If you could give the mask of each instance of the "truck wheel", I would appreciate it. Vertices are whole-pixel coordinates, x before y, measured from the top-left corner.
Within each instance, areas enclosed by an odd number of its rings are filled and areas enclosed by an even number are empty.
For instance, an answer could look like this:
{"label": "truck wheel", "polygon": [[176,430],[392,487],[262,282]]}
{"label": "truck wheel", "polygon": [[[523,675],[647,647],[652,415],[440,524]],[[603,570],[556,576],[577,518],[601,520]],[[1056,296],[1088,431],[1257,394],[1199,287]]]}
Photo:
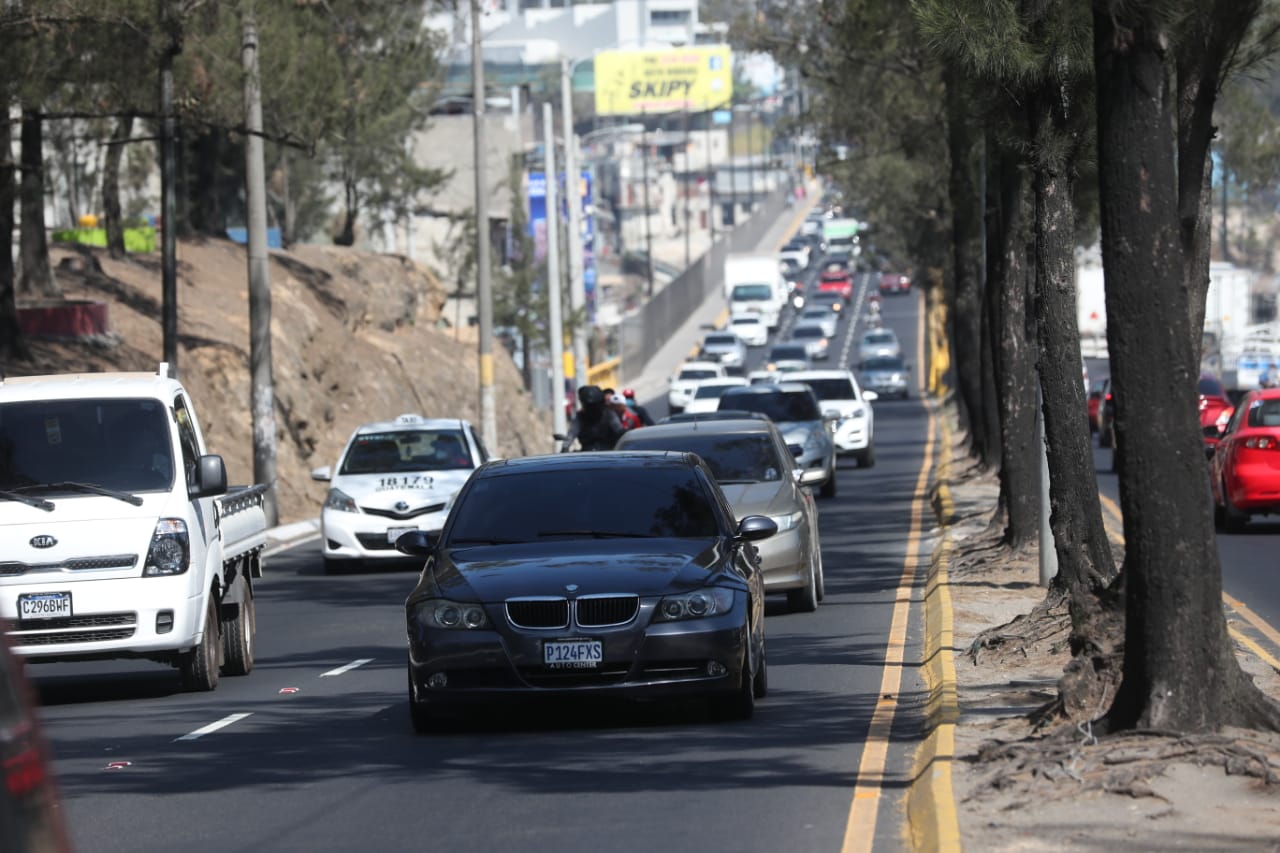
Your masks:
{"label": "truck wheel", "polygon": [[215,600],[210,592],[208,609],[203,637],[199,645],[191,651],[184,654],[180,663],[180,673],[183,690],[195,692],[211,691],[217,687],[219,676],[219,660],[221,648],[219,638],[219,619]]}
{"label": "truck wheel", "polygon": [[230,603],[224,609],[229,613],[234,611],[234,615],[222,620],[221,627],[223,658],[222,674],[229,676],[243,676],[252,671],[254,660],[255,611],[251,588],[242,576],[236,583],[242,587],[241,600],[237,603]]}

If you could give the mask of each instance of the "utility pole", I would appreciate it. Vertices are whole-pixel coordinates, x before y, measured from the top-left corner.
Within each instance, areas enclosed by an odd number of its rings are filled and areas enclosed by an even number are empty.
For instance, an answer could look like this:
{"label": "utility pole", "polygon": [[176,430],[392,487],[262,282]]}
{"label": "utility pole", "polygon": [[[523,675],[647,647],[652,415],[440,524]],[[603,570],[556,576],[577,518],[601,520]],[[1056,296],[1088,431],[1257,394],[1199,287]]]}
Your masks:
{"label": "utility pole", "polygon": [[654,273],[652,253],[652,240],[650,220],[650,209],[648,155],[647,130],[647,114],[642,113],[642,161],[644,212],[644,218],[646,249],[647,298],[652,299],[654,294]]}
{"label": "utility pole", "polygon": [[[567,417],[565,407],[564,339],[561,306],[562,292],[559,251],[559,218],[553,113],[551,103],[543,102],[543,117],[545,154],[544,161],[547,237],[547,279],[546,284],[549,308],[549,328],[552,375],[551,401],[554,433],[562,436],[567,430]],[[567,199],[572,206],[573,198]]]}
{"label": "utility pole", "polygon": [[487,207],[488,186],[485,175],[486,149],[484,126],[485,104],[484,68],[481,47],[481,28],[479,0],[470,0],[472,36],[471,43],[473,87],[476,244],[479,390],[479,404],[482,439],[491,452],[496,452],[498,444],[494,388],[494,370],[492,333],[493,319],[489,222]]}
{"label": "utility pole", "polygon": [[731,99],[729,107],[730,114],[729,133],[729,179],[731,204],[730,227],[736,225],[737,200],[736,161],[735,141],[736,125],[736,106]]}
{"label": "utility pole", "polygon": [[273,528],[278,521],[276,454],[271,328],[271,304],[267,244],[267,223],[264,156],[262,133],[261,81],[259,76],[258,39],[253,4],[249,3],[244,13],[242,40],[242,62],[245,73],[244,98],[246,137],[246,212],[250,335],[251,401],[254,465],[254,482],[268,485],[263,504],[268,526]]}
{"label": "utility pole", "polygon": [[690,246],[690,237],[691,225],[689,204],[691,191],[690,178],[692,174],[688,103],[686,101],[682,115],[683,120],[684,168],[684,216],[685,260],[684,267],[686,271],[690,266],[691,255]]}
{"label": "utility pole", "polygon": [[747,116],[747,127],[748,131],[747,142],[748,168],[748,211],[753,215],[756,201],[756,188],[754,154],[754,105],[749,105]]}
{"label": "utility pole", "polygon": [[171,0],[158,0],[160,20],[169,40],[161,55],[159,91],[161,121],[160,146],[161,180],[162,317],[163,359],[168,365],[172,376],[178,376],[176,257],[176,125],[173,101],[174,87],[173,66],[175,57],[181,50],[176,3]]}
{"label": "utility pole", "polygon": [[714,247],[715,239],[715,222],[716,208],[715,175],[712,154],[712,112],[708,112],[703,115],[706,122],[705,132],[708,192],[709,205],[708,210],[708,224],[710,243]]}
{"label": "utility pole", "polygon": [[568,232],[567,237],[568,271],[570,309],[574,316],[572,336],[572,348],[574,368],[574,390],[587,383],[588,358],[585,309],[584,254],[581,229],[581,216],[580,169],[577,162],[576,141],[574,130],[572,91],[572,62],[564,57],[561,67],[561,86],[566,194]]}

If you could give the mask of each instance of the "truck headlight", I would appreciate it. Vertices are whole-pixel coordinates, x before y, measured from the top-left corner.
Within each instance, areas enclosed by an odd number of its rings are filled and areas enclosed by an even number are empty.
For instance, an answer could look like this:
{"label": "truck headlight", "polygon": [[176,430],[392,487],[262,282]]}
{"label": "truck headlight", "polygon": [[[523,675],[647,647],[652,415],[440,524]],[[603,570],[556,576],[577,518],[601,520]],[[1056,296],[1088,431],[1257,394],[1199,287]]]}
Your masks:
{"label": "truck headlight", "polygon": [[188,571],[190,559],[188,530],[184,520],[176,518],[163,518],[158,520],[144,565],[143,577],[176,575]]}

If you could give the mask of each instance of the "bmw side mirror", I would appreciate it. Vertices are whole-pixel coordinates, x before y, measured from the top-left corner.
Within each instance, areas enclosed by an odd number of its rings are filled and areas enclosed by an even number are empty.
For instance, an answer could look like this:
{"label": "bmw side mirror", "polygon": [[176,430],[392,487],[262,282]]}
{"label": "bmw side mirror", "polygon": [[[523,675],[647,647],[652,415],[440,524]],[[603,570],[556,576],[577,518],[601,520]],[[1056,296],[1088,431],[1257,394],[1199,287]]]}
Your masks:
{"label": "bmw side mirror", "polygon": [[777,524],[770,518],[758,515],[750,515],[743,518],[738,524],[737,537],[746,541],[755,541],[770,537],[777,532]]}
{"label": "bmw side mirror", "polygon": [[188,494],[191,499],[210,497],[223,494],[227,491],[227,479],[224,461],[220,455],[214,454],[200,456],[194,475],[194,482],[188,483]]}
{"label": "bmw side mirror", "polygon": [[433,544],[429,533],[422,530],[412,530],[400,535],[395,542],[395,546],[398,551],[409,556],[424,556],[430,553],[433,548]]}

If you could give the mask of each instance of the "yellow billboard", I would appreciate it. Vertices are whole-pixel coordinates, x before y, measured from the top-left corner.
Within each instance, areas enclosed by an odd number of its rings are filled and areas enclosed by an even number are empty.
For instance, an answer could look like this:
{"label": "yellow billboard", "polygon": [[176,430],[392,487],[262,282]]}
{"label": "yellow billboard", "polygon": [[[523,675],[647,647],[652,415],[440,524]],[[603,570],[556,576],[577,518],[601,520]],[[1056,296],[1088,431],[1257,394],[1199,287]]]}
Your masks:
{"label": "yellow billboard", "polygon": [[698,112],[719,108],[729,103],[732,92],[731,50],[727,44],[655,50],[619,50],[603,51],[596,55],[594,62],[595,92],[595,110],[598,115],[623,115],[660,114],[685,111]]}

